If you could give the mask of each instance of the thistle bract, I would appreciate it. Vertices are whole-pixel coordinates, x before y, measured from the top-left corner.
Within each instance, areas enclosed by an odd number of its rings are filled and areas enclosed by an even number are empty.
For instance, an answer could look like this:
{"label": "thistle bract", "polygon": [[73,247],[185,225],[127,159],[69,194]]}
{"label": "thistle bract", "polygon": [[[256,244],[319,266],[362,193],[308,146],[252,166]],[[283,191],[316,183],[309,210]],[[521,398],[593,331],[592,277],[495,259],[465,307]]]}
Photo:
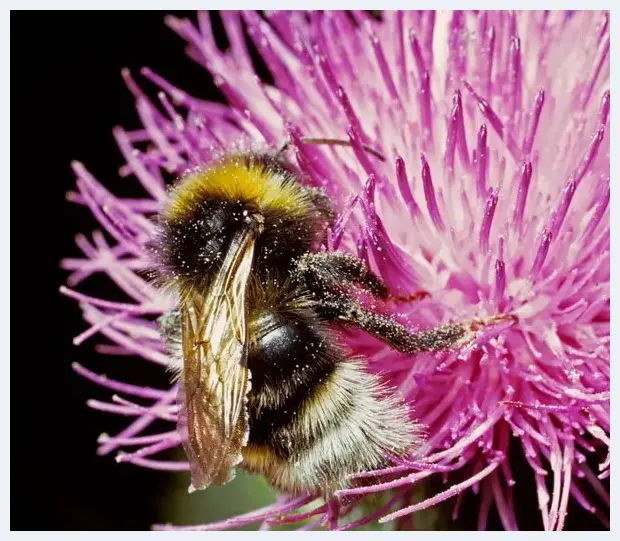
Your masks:
{"label": "thistle bract", "polygon": [[[228,104],[196,99],[148,69],[142,69],[140,85],[158,85],[159,102],[150,100],[129,72],[123,72],[143,128],[113,132],[126,162],[120,173],[145,189],[142,199],[116,198],[79,163],[73,163],[78,185],[70,199],[89,208],[105,231],[76,237],[83,256],[62,261],[70,273],[64,293],[78,301],[89,327],[74,342],[104,337],[101,353],[137,355],[163,367],[169,362],[154,319],[173,303],[144,279],[150,263],[145,246],[155,231],[150,218],[166,200],[168,180],[232,148],[292,144],[287,154],[309,183],[327,192],[340,213],[325,248],[356,253],[398,293],[426,290],[431,296],[417,302],[399,304],[397,318],[414,328],[426,328],[450,321],[513,313],[519,322],[461,351],[429,355],[402,355],[360,333],[350,334],[352,348],[407,401],[426,430],[427,440],[419,453],[380,472],[364,472],[369,485],[342,491],[326,502],[311,494],[293,499],[283,494],[274,505],[225,521],[192,529],[226,529],[258,521],[264,525],[299,522],[302,528],[350,529],[374,521],[394,521],[397,528],[409,529],[416,512],[453,497],[455,517],[462,497],[470,489],[479,494],[478,527],[483,530],[494,505],[505,529],[517,529],[513,497],[512,444],[517,441],[535,479],[537,499],[545,530],[563,529],[569,499],[604,517],[610,500],[601,480],[609,475],[610,386],[609,67],[609,17],[602,12],[388,12],[377,18],[363,12],[247,12],[223,12],[221,16],[230,47],[218,48],[209,13],[198,13],[197,22],[168,18],[166,23],[188,43],[188,55],[209,70]],[[188,463],[162,460],[157,455],[181,442],[173,424],[162,434],[151,430],[154,420],[176,421],[176,388],[158,389],[96,375],[78,364],[75,371],[116,393],[110,403],[89,401],[91,407],[134,418],[124,431],[114,436],[101,436],[99,453],[117,452],[117,460],[155,469],[188,470]],[[75,287],[95,273],[105,273],[132,302],[122,303],[82,295]],[[270,85],[257,76],[245,38],[246,31],[274,80]],[[446,485],[414,505],[417,486],[439,476]],[[382,503],[355,520],[350,516],[368,494],[383,493]],[[351,147],[304,145],[303,137],[349,139]],[[381,162],[363,149],[366,144],[387,158]]]}

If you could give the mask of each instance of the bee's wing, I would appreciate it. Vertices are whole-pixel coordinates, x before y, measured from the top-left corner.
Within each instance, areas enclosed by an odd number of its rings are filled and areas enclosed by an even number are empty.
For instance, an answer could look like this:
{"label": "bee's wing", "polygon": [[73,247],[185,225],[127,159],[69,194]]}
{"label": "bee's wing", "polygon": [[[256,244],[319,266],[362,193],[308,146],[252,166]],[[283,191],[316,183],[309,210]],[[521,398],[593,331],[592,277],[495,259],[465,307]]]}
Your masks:
{"label": "bee's wing", "polygon": [[254,234],[250,230],[236,236],[209,291],[205,295],[195,294],[183,301],[181,308],[181,323],[184,370],[180,383],[179,402],[179,429],[190,464],[192,489],[202,489],[213,483],[224,484],[234,477],[234,468],[241,460],[241,449],[247,444],[248,426],[246,396],[250,389],[249,372],[247,368],[247,336],[245,306],[246,287],[252,264],[254,245]]}

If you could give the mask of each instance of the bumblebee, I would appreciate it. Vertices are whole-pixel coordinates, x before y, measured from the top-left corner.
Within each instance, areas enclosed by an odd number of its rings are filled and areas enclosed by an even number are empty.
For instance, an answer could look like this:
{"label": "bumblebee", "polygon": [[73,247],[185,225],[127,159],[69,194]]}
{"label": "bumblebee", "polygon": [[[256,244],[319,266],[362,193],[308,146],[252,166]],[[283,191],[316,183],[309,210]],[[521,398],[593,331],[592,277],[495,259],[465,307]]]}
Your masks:
{"label": "bumblebee", "polygon": [[240,152],[228,155],[182,178],[171,190],[169,201],[158,217],[158,234],[154,246],[156,283],[175,291],[179,309],[162,317],[161,324],[171,357],[179,373],[179,428],[191,469],[190,491],[232,480],[236,466],[264,475],[273,486],[287,493],[318,492],[328,495],[349,485],[352,474],[385,466],[388,455],[405,457],[417,449],[422,441],[420,426],[411,420],[407,406],[345,348],[338,329],[356,326],[400,351],[410,353],[436,351],[458,345],[471,337],[471,325],[453,324],[415,333],[391,318],[366,309],[360,294],[385,302],[390,296],[387,286],[358,259],[348,253],[320,251],[333,218],[331,203],[320,191],[303,185],[297,172],[278,154]]}

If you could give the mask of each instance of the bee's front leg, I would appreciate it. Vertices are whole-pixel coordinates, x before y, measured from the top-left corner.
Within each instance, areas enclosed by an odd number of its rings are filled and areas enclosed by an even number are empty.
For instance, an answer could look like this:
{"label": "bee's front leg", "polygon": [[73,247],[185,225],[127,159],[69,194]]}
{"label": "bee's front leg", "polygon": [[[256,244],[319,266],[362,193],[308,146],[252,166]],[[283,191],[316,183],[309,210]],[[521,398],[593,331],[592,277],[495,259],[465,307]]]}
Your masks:
{"label": "bee's front leg", "polygon": [[330,297],[324,297],[318,301],[322,315],[328,319],[337,321],[343,325],[356,327],[379,339],[400,352],[412,354],[416,353],[444,351],[460,346],[470,341],[474,336],[471,323],[452,323],[421,331],[415,331],[406,327],[394,319],[385,315],[375,313],[362,307],[357,300],[335,295]]}
{"label": "bee's front leg", "polygon": [[333,227],[335,220],[335,215],[330,198],[320,189],[315,187],[308,187],[306,190],[309,195],[311,200],[317,211],[324,219],[329,227]]}

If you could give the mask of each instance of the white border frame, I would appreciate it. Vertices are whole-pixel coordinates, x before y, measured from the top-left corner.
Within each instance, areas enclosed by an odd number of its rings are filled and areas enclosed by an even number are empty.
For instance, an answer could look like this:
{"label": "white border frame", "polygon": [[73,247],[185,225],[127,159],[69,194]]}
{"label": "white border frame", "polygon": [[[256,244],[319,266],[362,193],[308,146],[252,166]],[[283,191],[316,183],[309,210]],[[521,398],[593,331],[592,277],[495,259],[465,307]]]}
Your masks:
{"label": "white border frame", "polygon": [[[249,9],[258,7],[262,9],[369,9],[375,7],[377,2],[341,0],[303,2],[265,1],[261,3],[235,0],[200,2],[179,0],[174,2],[158,0],[54,0],[2,0],[3,9],[0,15],[1,56],[3,72],[8,75],[6,80],[10,82],[10,10],[118,10],[215,9]],[[10,142],[10,86],[4,83],[0,89],[5,106],[2,113],[2,163],[5,169],[5,188],[0,199],[0,252],[8,263],[10,250],[10,201],[9,197],[10,159],[9,154]],[[514,0],[503,3],[502,8],[523,10],[534,9],[603,9],[611,11],[611,54],[612,60],[619,45],[620,6],[613,9],[611,1],[591,0],[587,2],[571,0],[553,1]],[[495,539],[499,536],[511,535],[513,539],[529,540],[546,536],[546,532],[415,532],[341,532],[340,536],[374,539],[377,534],[401,537],[410,536],[466,541],[483,538]],[[9,434],[10,366],[10,316],[6,309],[0,312],[0,344],[2,348],[4,375],[1,379],[3,403],[2,434]],[[473,8],[482,9],[498,9],[498,1],[460,2],[456,0],[434,0],[431,4],[423,1],[419,5],[401,0],[382,0],[383,9],[405,9],[430,7],[441,10]],[[0,450],[3,461],[2,485],[4,489],[0,502],[0,512],[5,531],[10,529],[10,458],[8,445],[1,445]],[[620,215],[620,200],[615,195],[614,179],[620,174],[618,154],[612,152],[610,165],[612,184],[610,208],[612,239],[617,238]],[[239,539],[243,538],[266,539],[274,535],[300,535],[294,532],[194,532],[204,539]],[[84,532],[10,532],[11,539],[40,540],[53,539],[62,540],[83,539]],[[143,539],[156,533],[152,532],[88,532],[89,540],[112,539],[119,541]],[[10,306],[10,273],[8,264],[0,267],[3,307]],[[617,281],[611,280],[611,322],[620,321],[620,305]],[[619,116],[616,112],[615,95],[612,90],[611,121],[611,144],[620,140]],[[611,276],[620,275],[618,250],[611,250]],[[609,538],[617,527],[618,519],[612,512],[610,532],[596,532],[597,539]],[[619,76],[611,60],[610,88],[620,87]],[[590,532],[561,532],[565,539],[586,539]],[[616,474],[611,476],[612,500],[615,504],[620,480]],[[157,532],[157,534],[176,539],[184,538],[189,532]],[[614,345],[619,337],[618,328],[612,325],[612,359],[616,349]],[[612,447],[617,450],[620,439],[617,431],[611,433]],[[612,367],[612,388],[616,382],[618,371]],[[305,535],[317,538],[324,532],[306,532]],[[616,409],[612,400],[611,419],[617,418]],[[96,487],[85,486],[84,490],[96,490]],[[617,462],[612,455],[612,464]],[[17,477],[20,472],[12,472]],[[36,491],[41,487],[31,487]]]}

